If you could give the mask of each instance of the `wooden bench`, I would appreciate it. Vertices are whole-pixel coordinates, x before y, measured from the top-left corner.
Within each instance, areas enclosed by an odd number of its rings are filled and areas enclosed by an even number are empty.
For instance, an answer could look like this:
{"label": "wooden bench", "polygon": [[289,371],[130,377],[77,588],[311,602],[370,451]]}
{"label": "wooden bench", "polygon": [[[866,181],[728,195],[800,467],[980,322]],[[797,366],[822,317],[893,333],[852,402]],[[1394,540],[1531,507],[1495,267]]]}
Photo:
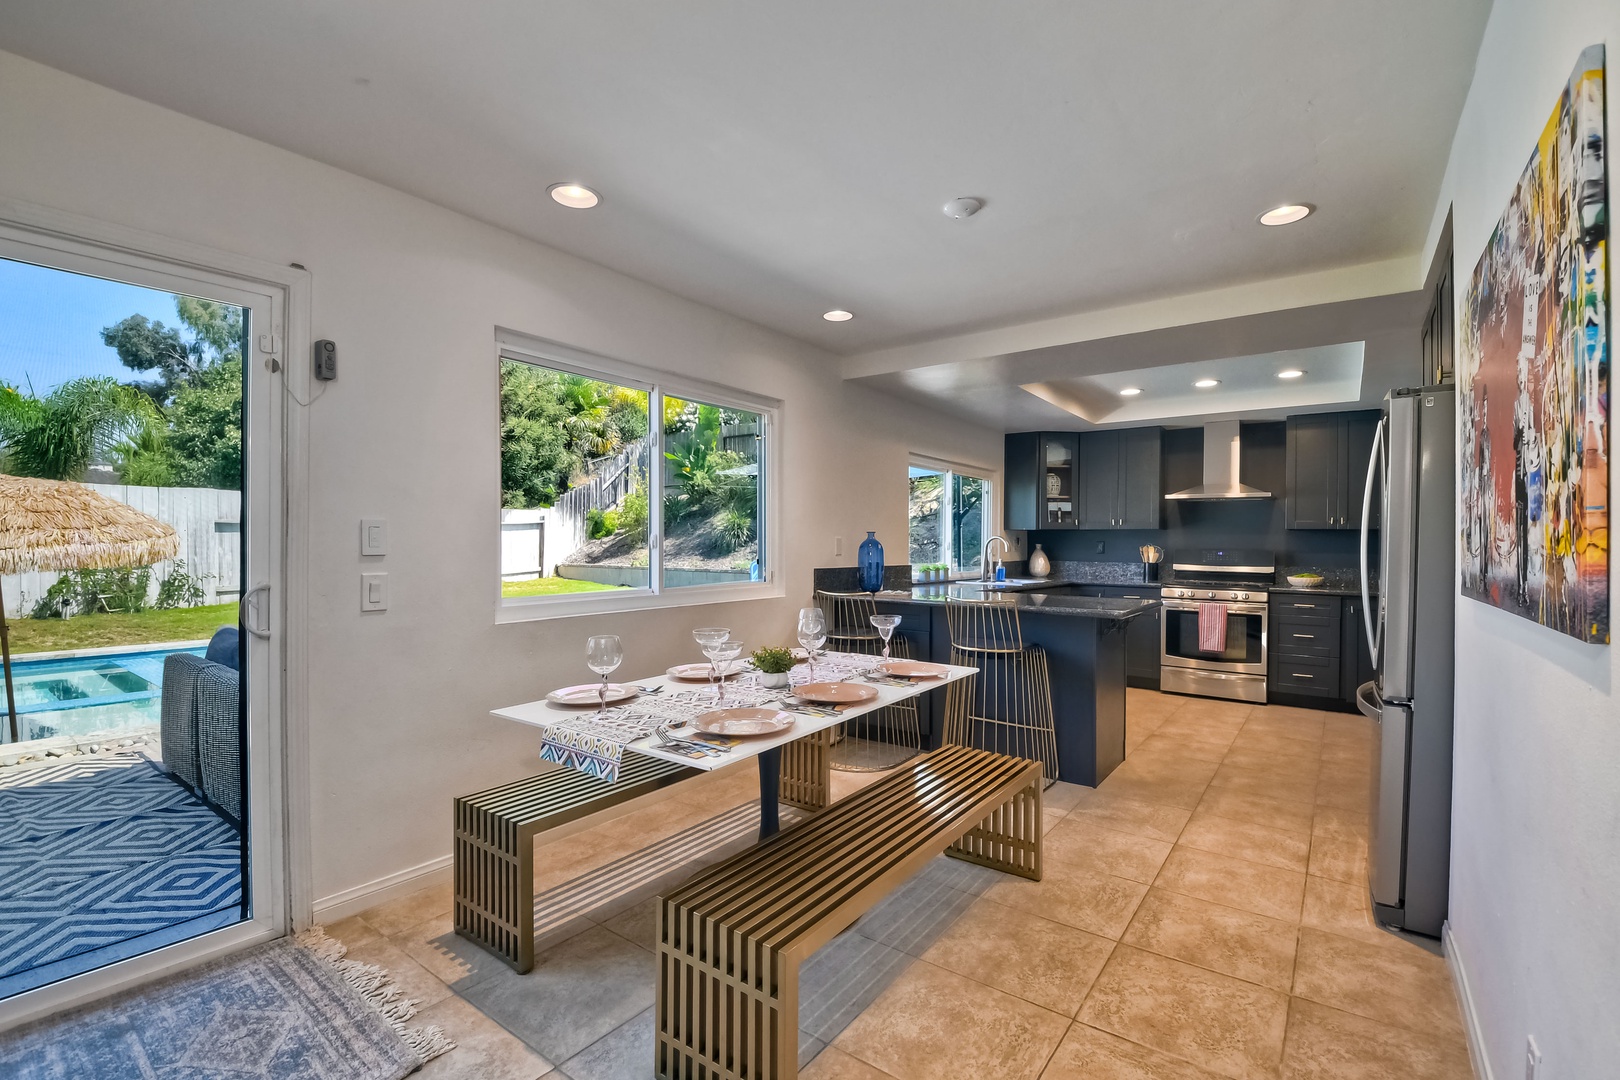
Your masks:
{"label": "wooden bench", "polygon": [[[456,932],[485,946],[522,974],[532,970],[535,916],[533,874],[535,836],[678,782],[706,774],[702,770],[630,752],[620,766],[618,780],[611,784],[568,768],[546,772],[453,800],[453,916]],[[825,730],[781,746],[779,801],[815,812],[830,802],[829,760],[832,731]]]}
{"label": "wooden bench", "polygon": [[662,899],[659,907],[655,1074],[663,1080],[791,1080],[797,1076],[799,967],[810,956],[941,852],[1038,881],[1041,876],[1042,764],[968,747],[948,746],[921,757],[766,842],[707,869]]}
{"label": "wooden bench", "polygon": [[454,924],[456,932],[485,946],[522,974],[530,971],[534,958],[534,839],[537,834],[701,774],[699,770],[639,754],[626,754],[614,784],[567,768],[542,773],[453,800],[454,834],[453,857]]}

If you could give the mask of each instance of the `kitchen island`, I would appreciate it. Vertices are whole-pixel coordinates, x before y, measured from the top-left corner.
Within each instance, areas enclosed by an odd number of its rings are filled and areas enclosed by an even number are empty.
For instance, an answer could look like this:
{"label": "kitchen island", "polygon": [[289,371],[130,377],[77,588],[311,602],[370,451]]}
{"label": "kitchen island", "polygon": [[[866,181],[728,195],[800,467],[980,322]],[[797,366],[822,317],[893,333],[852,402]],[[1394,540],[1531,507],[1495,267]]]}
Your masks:
{"label": "kitchen island", "polygon": [[[1129,621],[1154,610],[1154,601],[1079,595],[1079,586],[1053,582],[1034,589],[991,590],[960,582],[886,590],[876,595],[879,612],[902,616],[899,634],[907,640],[912,657],[946,664],[950,659],[950,637],[945,608],[952,602],[1010,604],[1016,608],[1025,645],[1039,645],[1047,652],[1060,780],[1094,787],[1123,761],[1125,753],[1126,676],[1125,631]],[[929,747],[937,746],[943,724],[943,695],[932,694],[924,731]],[[836,572],[817,571],[817,586],[837,591]]]}

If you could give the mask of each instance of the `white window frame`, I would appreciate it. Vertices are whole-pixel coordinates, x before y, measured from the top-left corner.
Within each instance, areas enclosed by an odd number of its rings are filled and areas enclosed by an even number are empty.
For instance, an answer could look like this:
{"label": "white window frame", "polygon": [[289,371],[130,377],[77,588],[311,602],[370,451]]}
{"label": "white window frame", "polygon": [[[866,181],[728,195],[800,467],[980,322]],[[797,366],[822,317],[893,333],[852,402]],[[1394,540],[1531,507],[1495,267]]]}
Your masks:
{"label": "white window frame", "polygon": [[[941,547],[948,555],[954,547],[948,508],[952,475],[978,479],[988,487],[982,504],[984,520],[983,532],[986,540],[995,535],[1000,535],[1000,515],[994,513],[996,495],[999,489],[999,477],[995,470],[952,462],[918,454],[911,454],[907,468],[920,468],[944,474],[944,493],[942,498]],[[948,577],[957,578],[972,575],[976,571],[956,565],[948,559]],[[910,545],[909,524],[909,478],[908,474],[908,554]]]}
{"label": "white window frame", "polygon": [[[500,595],[500,575],[494,583],[497,624],[616,612],[784,597],[785,593],[779,571],[782,557],[779,520],[780,455],[775,452],[782,405],[781,401],[587,352],[511,330],[497,329],[495,350],[497,377],[501,360],[514,360],[649,393],[649,586],[553,596],[507,598]],[[764,564],[762,580],[668,587],[663,580],[663,457],[665,450],[662,416],[665,396],[751,412],[760,416],[760,486],[758,496],[759,548]],[[496,421],[499,430],[500,406],[497,380]],[[495,530],[498,564],[500,533]]]}

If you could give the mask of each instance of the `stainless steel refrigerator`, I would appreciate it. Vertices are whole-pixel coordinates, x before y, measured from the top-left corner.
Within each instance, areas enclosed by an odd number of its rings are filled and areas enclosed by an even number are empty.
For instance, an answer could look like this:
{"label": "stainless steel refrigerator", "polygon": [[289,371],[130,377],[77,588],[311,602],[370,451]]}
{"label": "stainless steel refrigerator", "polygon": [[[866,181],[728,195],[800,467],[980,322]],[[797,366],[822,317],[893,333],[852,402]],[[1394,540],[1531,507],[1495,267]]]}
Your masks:
{"label": "stainless steel refrigerator", "polygon": [[[1364,501],[1361,560],[1366,627],[1378,678],[1358,689],[1358,708],[1379,725],[1372,786],[1369,880],[1375,915],[1383,924],[1438,938],[1447,914],[1454,702],[1455,554],[1457,548],[1455,470],[1455,387],[1441,385],[1390,391],[1369,462]],[[1376,602],[1368,598],[1370,511],[1376,498],[1383,499],[1378,535],[1380,588]]]}

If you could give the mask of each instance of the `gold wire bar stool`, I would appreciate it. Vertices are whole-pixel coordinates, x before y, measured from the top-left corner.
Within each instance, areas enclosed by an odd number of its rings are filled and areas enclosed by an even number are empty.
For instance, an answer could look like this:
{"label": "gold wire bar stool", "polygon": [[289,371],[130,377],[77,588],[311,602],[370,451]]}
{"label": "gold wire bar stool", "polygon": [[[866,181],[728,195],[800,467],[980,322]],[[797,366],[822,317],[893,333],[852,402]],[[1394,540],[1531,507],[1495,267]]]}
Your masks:
{"label": "gold wire bar stool", "polygon": [[947,689],[943,741],[948,744],[965,745],[1041,762],[1047,787],[1057,780],[1057,752],[1049,673],[1045,651],[1038,645],[1024,644],[1016,605],[1009,600],[964,601],[948,600],[946,611],[951,641],[951,664],[980,668],[978,678],[952,683]]}
{"label": "gold wire bar stool", "polygon": [[[840,771],[865,772],[888,770],[921,752],[920,720],[916,698],[854,718],[835,729],[831,767]],[[834,651],[878,655],[882,652],[882,639],[870,619],[877,613],[875,600],[869,592],[846,593],[817,591],[815,600],[824,613],[828,632],[827,648]],[[890,656],[894,659],[910,659],[908,646],[896,631],[890,641]]]}

